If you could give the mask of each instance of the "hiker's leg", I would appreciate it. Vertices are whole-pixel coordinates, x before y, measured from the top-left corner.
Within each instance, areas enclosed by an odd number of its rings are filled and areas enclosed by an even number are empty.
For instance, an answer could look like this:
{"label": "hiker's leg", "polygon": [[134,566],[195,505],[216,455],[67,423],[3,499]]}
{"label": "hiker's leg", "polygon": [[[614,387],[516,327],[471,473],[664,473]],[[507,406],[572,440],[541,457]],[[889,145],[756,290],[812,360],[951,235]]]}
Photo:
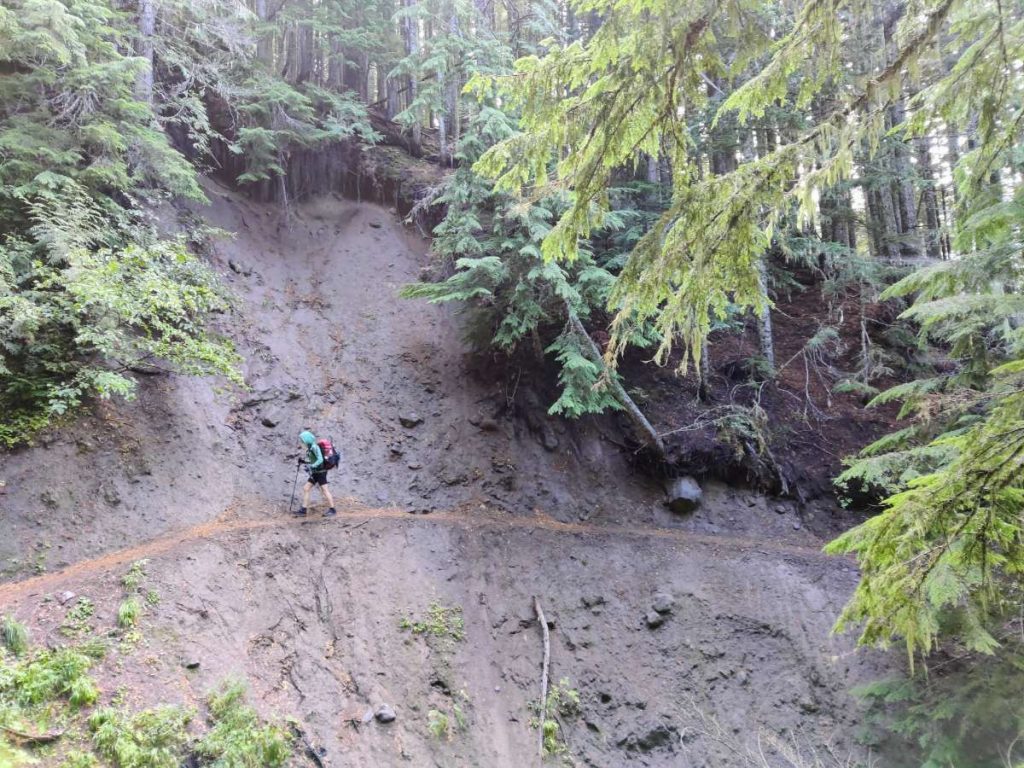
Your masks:
{"label": "hiker's leg", "polygon": [[335,504],[327,484],[324,484],[319,487],[327,501],[330,508],[334,508]]}
{"label": "hiker's leg", "polygon": [[313,486],[312,480],[308,480],[303,487],[303,501],[302,508],[304,509],[308,508],[309,504],[309,500],[310,492]]}

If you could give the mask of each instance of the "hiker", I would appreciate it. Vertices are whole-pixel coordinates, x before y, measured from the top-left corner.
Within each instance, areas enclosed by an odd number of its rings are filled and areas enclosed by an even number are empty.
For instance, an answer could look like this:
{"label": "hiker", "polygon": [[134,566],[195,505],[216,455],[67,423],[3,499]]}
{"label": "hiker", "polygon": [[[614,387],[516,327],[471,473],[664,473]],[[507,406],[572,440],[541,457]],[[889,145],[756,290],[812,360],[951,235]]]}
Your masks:
{"label": "hiker", "polygon": [[[308,475],[308,479],[303,488],[303,506],[292,514],[299,516],[306,516],[310,493],[314,485],[319,487],[329,505],[329,509],[325,512],[325,516],[332,516],[336,514],[335,504],[328,487],[327,471],[337,465],[337,455],[330,441],[322,440],[318,442],[312,432],[307,429],[300,434],[300,439],[306,450],[305,456],[298,459],[299,465],[304,465]],[[327,447],[331,456],[325,457],[323,447]]]}

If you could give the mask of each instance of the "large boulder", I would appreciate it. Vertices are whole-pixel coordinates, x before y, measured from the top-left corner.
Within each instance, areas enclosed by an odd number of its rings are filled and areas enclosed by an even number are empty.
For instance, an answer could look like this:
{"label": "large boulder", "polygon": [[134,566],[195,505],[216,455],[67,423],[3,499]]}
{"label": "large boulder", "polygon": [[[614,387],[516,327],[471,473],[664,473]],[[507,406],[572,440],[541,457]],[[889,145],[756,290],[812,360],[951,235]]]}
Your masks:
{"label": "large boulder", "polygon": [[696,480],[689,476],[685,476],[667,480],[665,487],[667,498],[665,503],[668,508],[677,513],[684,514],[693,512],[701,505],[702,491]]}

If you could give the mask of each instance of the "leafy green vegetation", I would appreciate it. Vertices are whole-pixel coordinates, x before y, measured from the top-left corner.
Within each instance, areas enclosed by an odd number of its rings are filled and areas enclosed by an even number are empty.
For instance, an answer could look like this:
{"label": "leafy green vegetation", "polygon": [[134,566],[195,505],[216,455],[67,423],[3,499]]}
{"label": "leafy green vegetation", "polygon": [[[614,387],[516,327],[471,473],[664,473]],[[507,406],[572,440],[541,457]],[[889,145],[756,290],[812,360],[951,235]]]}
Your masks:
{"label": "leafy green vegetation", "polygon": [[117,619],[118,626],[123,629],[129,629],[137,625],[142,609],[141,605],[137,598],[133,597],[129,597],[120,603],[118,610]]}
{"label": "leafy green vegetation", "polygon": [[178,768],[191,754],[201,756],[204,765],[220,768],[272,768],[285,765],[290,755],[290,738],[276,725],[266,725],[244,700],[245,686],[238,682],[225,683],[208,698],[208,730],[198,734],[190,726],[196,714],[182,707],[167,705],[135,712],[128,710],[120,694],[102,708],[87,712],[99,702],[100,690],[90,672],[104,656],[104,645],[95,639],[78,646],[51,650],[26,648],[20,658],[0,654],[0,725],[28,734],[45,734],[53,730],[63,734],[58,755],[46,747],[15,749],[0,730],[0,763],[16,766],[37,764],[37,754],[51,761],[59,755],[61,768],[93,768],[102,764],[118,768]]}
{"label": "leafy green vegetation", "polygon": [[1005,639],[1005,649],[995,662],[969,655],[939,657],[934,671],[922,671],[909,677],[899,677],[878,681],[858,688],[854,692],[868,703],[867,738],[880,745],[887,745],[886,754],[905,756],[895,766],[958,766],[999,767],[1020,765],[1024,758],[1024,715],[1019,700],[1019,692],[1024,684],[1024,660],[1019,639]]}
{"label": "leafy green vegetation", "polygon": [[210,729],[195,745],[195,752],[215,768],[277,768],[286,764],[291,752],[289,736],[276,725],[262,725],[259,717],[253,708],[245,703],[245,686],[240,682],[234,681],[225,683],[208,698]]}
{"label": "leafy green vegetation", "polygon": [[16,656],[21,656],[28,650],[30,641],[29,634],[27,628],[10,616],[4,616],[0,630],[4,645]]}
{"label": "leafy green vegetation", "polygon": [[426,615],[420,619],[403,616],[398,623],[400,628],[411,632],[415,635],[423,635],[460,642],[465,638],[465,626],[461,606],[446,606],[438,602],[432,602],[428,608]]}
{"label": "leafy green vegetation", "polygon": [[117,768],[178,768],[185,754],[190,738],[187,727],[193,716],[192,712],[176,706],[163,706],[154,709],[128,714],[112,708],[99,709],[89,719],[88,724],[97,752]]}
{"label": "leafy green vegetation", "polygon": [[571,686],[571,682],[566,678],[562,678],[558,683],[551,686],[548,692],[547,700],[543,709],[545,715],[542,720],[539,715],[542,709],[539,705],[534,705],[538,716],[531,719],[531,727],[540,729],[542,733],[544,756],[556,756],[566,759],[570,752],[560,720],[577,717],[581,711],[580,693]]}

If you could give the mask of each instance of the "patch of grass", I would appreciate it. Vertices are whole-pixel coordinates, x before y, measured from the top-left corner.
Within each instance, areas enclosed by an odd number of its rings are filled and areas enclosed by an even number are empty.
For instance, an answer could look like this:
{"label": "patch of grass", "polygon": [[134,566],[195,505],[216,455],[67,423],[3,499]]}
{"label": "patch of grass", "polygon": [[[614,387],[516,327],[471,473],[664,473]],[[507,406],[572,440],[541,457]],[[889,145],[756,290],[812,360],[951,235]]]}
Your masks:
{"label": "patch of grass", "polygon": [[437,602],[432,602],[428,609],[427,615],[421,619],[402,617],[399,624],[401,629],[410,631],[414,634],[431,636],[441,638],[449,638],[455,641],[462,641],[465,637],[465,626],[461,606],[446,606]]}
{"label": "patch of grass", "polygon": [[30,640],[29,633],[25,626],[20,623],[10,616],[4,616],[0,633],[4,644],[15,656],[19,657],[25,654],[29,648]]}
{"label": "patch of grass", "polygon": [[456,733],[465,731],[468,725],[467,718],[460,702],[468,705],[469,697],[465,690],[460,690],[453,695],[450,712],[432,708],[427,712],[428,730],[435,739],[443,741],[451,741]]}
{"label": "patch of grass", "polygon": [[99,768],[99,763],[96,757],[92,753],[84,752],[77,750],[72,750],[65,756],[64,760],[61,764],[60,768]]}
{"label": "patch of grass", "polygon": [[185,757],[189,740],[187,727],[193,716],[191,711],[175,706],[164,706],[129,714],[111,708],[105,708],[97,711],[90,717],[88,723],[97,752],[117,768],[179,768]]}
{"label": "patch of grass", "polygon": [[444,713],[435,709],[428,710],[428,730],[432,737],[440,741],[451,741],[451,725],[449,717]]}
{"label": "patch of grass", "polygon": [[74,648],[62,648],[53,651],[45,650],[38,651],[29,659],[10,665],[0,665],[0,704],[13,704],[23,707],[30,707],[45,704],[63,698],[75,697],[75,706],[91,703],[98,694],[95,684],[86,674],[92,665],[93,659]]}
{"label": "patch of grass", "polygon": [[543,722],[539,716],[540,706],[534,703],[532,707],[537,714],[530,722],[531,727],[541,729],[543,734],[543,748],[546,756],[560,756],[568,761],[569,751],[558,717],[565,719],[578,716],[581,711],[580,695],[567,678],[563,678],[549,689]]}
{"label": "patch of grass", "polygon": [[125,629],[133,628],[137,625],[142,609],[141,605],[135,597],[129,597],[120,604],[118,611],[117,621],[120,628]]}
{"label": "patch of grass", "polygon": [[122,577],[121,582],[123,587],[127,593],[133,593],[138,589],[146,575],[145,568],[149,561],[144,559],[134,562],[129,569]]}
{"label": "patch of grass", "polygon": [[154,589],[149,589],[146,594],[145,599],[147,605],[151,606],[155,606],[159,604],[161,599],[159,593]]}
{"label": "patch of grass", "polygon": [[196,753],[207,760],[204,764],[219,768],[278,768],[285,765],[291,753],[290,737],[277,725],[263,725],[254,709],[245,702],[245,685],[238,681],[227,681],[208,697],[211,728],[208,733],[199,740],[195,747]]}

